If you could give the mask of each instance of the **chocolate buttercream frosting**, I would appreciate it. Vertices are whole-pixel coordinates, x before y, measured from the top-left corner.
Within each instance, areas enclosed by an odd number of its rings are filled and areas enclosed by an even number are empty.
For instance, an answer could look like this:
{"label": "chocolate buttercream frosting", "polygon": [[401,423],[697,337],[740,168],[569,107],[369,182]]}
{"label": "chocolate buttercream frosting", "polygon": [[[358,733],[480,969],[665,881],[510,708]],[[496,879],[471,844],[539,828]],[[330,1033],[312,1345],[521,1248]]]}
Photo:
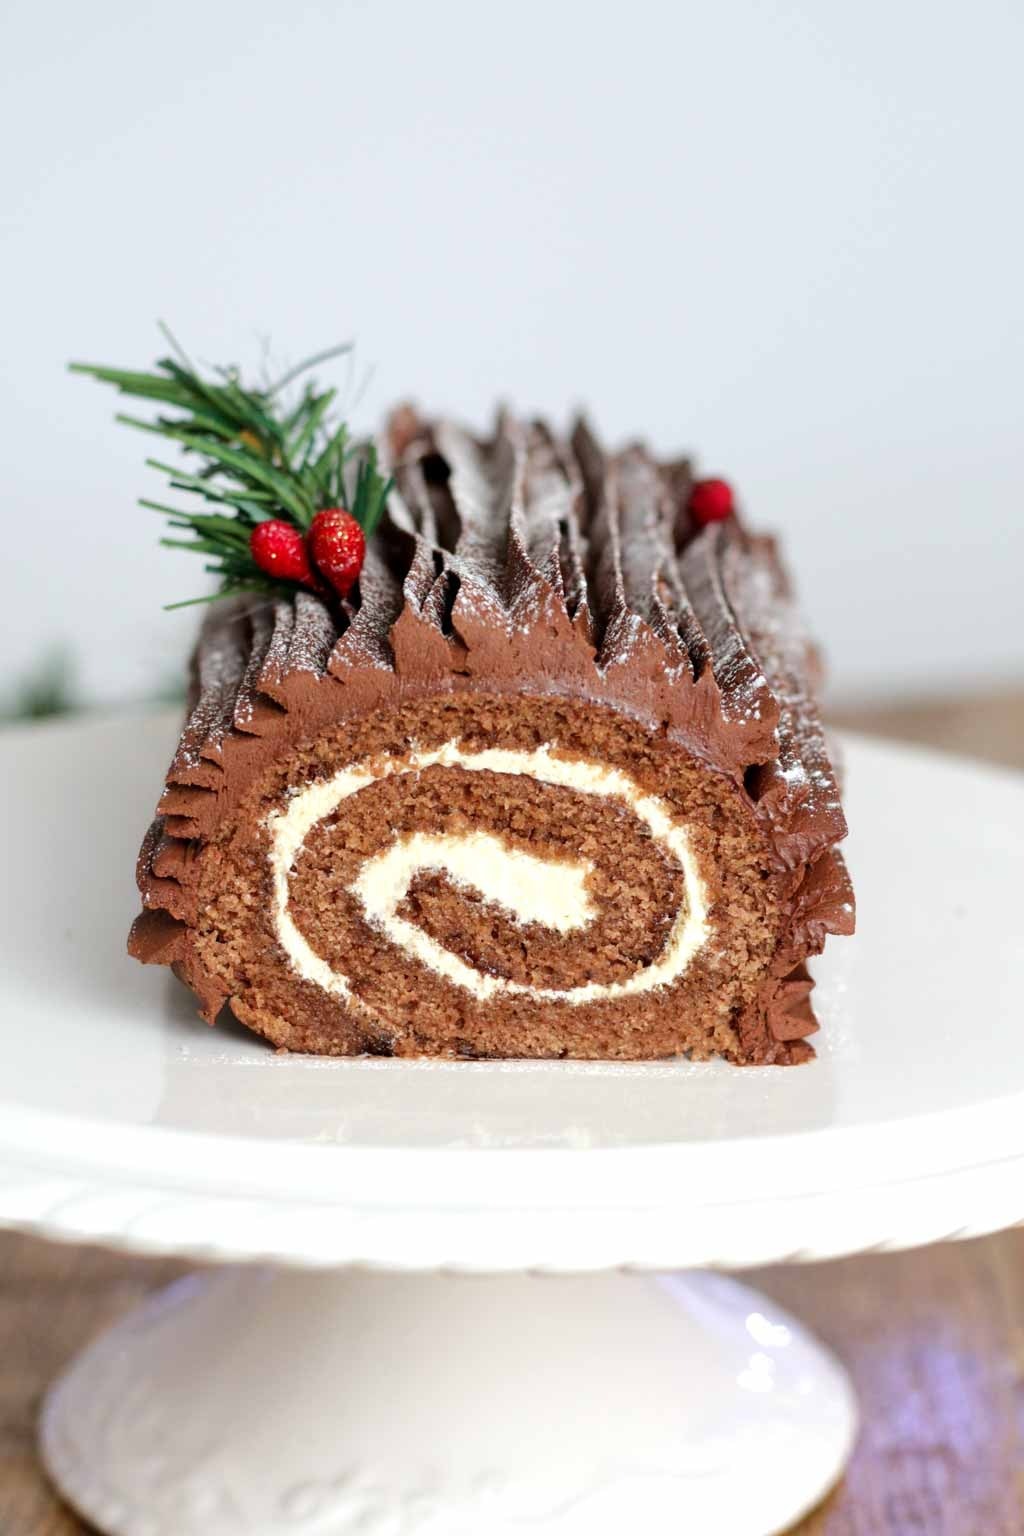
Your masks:
{"label": "chocolate buttercream frosting", "polygon": [[[736,1061],[798,1061],[810,1053],[812,982],[805,963],[829,934],[853,931],[853,892],[836,845],[847,829],[816,700],[820,669],[772,539],[749,532],[738,516],[700,528],[690,519],[690,464],[658,461],[640,444],[609,454],[582,421],[563,439],[544,424],[501,415],[486,440],[403,406],[391,416],[381,449],[397,485],[351,601],[333,605],[303,590],[288,599],[226,599],[212,606],[197,643],[190,709],[137,870],[143,905],[129,944],[140,960],[174,965],[212,1021],[223,1003],[277,1044],[295,1049],[465,1055],[725,1055]],[[651,900],[651,953],[644,952],[643,925],[601,917],[599,974],[621,993],[595,995],[585,959],[561,973],[571,946],[443,864],[417,869],[386,913],[356,900],[361,862],[441,828],[464,842],[481,826],[522,858],[532,849],[563,873],[573,852],[563,835],[567,817],[596,815],[594,764],[603,767],[605,848],[595,820],[588,889],[615,905],[635,899],[616,885],[616,849]],[[273,872],[273,827],[302,791],[369,763],[366,787],[332,804],[284,871]],[[647,880],[641,866],[653,839],[623,783],[654,796],[695,856],[693,883],[684,890],[671,832]],[[655,966],[675,929],[659,902],[705,923],[689,968],[649,986],[629,978]],[[556,792],[530,777],[538,750],[588,767]],[[483,778],[474,771],[489,751],[513,754]],[[460,778],[481,792],[456,815]],[[324,927],[325,903],[339,914],[336,934]],[[403,939],[415,926],[430,943]]]}

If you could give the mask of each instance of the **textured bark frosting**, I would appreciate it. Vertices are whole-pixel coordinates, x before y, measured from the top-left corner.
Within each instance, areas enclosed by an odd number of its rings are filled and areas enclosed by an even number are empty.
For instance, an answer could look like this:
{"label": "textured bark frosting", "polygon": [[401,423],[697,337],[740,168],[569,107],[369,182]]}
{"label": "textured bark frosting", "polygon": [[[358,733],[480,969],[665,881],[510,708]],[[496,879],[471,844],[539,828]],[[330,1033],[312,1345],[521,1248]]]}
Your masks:
{"label": "textured bark frosting", "polygon": [[226,997],[222,984],[203,971],[191,946],[204,850],[284,743],[313,739],[324,728],[441,695],[475,694],[562,698],[603,706],[646,726],[735,784],[766,834],[787,914],[776,953],[756,999],[735,1028],[752,1059],[799,1059],[814,1025],[805,958],[821,949],[826,933],[852,931],[853,897],[836,845],[847,830],[816,704],[817,660],[802,628],[772,539],[750,535],[737,519],[698,530],[686,514],[691,471],[685,462],[660,464],[640,445],[608,456],[582,424],[563,442],[542,425],[501,417],[491,438],[482,442],[454,425],[427,423],[405,407],[392,416],[384,447],[398,480],[385,523],[370,547],[355,601],[331,609],[310,593],[285,601],[228,600],[211,609],[197,647],[192,706],[138,867],[144,910],[133,929],[131,948],[143,960],[176,964],[213,1016]]}

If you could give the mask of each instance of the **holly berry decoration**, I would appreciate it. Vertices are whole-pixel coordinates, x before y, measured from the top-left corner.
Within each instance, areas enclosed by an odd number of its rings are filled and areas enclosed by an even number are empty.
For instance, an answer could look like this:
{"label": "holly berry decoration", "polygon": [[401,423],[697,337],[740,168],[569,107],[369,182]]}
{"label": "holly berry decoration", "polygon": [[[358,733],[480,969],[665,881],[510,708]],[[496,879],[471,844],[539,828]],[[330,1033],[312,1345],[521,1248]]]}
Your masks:
{"label": "holly berry decoration", "polygon": [[167,329],[162,328],[174,354],[160,359],[150,374],[76,363],[71,368],[115,386],[121,394],[158,404],[160,412],[153,421],[122,414],[116,419],[168,440],[185,453],[187,464],[174,466],[154,457],[146,462],[166,476],[173,489],[199,499],[199,506],[180,508],[144,498],[140,504],[163,514],[185,537],[163,538],[164,545],[191,550],[208,558],[206,568],[220,580],[216,592],[189,601],[202,603],[238,591],[289,595],[299,587],[349,598],[363,565],[367,543],[382,515],[392,483],[379,473],[374,447],[351,445],[345,424],[331,418],[337,391],[295,382],[310,369],[349,350],[348,345],[321,352],[270,384],[248,389],[233,367],[200,373]]}
{"label": "holly berry decoration", "polygon": [[721,478],[709,478],[695,482],[690,492],[688,507],[691,518],[698,528],[729,519],[735,512],[734,494],[729,483]]}
{"label": "holly berry decoration", "polygon": [[319,512],[313,520],[308,538],[309,546],[317,569],[331,584],[343,599],[347,597],[359,576],[365,556],[366,542],[364,532],[358,521],[344,508],[329,508]]}
{"label": "holly berry decoration", "polygon": [[293,524],[282,519],[270,519],[260,523],[251,532],[249,542],[251,555],[257,567],[266,575],[312,587],[315,581],[303,535]]}

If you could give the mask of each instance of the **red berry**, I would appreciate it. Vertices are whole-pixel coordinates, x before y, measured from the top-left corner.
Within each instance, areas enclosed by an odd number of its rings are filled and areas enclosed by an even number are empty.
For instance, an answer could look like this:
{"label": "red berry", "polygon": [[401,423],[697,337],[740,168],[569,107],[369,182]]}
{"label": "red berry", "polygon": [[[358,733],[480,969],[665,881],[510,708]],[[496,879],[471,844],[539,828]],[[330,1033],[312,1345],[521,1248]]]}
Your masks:
{"label": "red berry", "polygon": [[347,596],[358,578],[364,561],[366,545],[363,531],[356,519],[344,508],[330,508],[318,512],[313,520],[308,537],[310,549],[316,566],[343,598]]}
{"label": "red berry", "polygon": [[735,512],[733,490],[727,481],[717,478],[710,478],[694,483],[690,493],[688,507],[692,519],[700,527],[727,519]]}
{"label": "red berry", "polygon": [[315,578],[311,569],[305,544],[300,530],[284,519],[273,519],[259,523],[250,534],[250,550],[253,560],[261,571],[273,577],[295,581],[310,586],[315,586]]}

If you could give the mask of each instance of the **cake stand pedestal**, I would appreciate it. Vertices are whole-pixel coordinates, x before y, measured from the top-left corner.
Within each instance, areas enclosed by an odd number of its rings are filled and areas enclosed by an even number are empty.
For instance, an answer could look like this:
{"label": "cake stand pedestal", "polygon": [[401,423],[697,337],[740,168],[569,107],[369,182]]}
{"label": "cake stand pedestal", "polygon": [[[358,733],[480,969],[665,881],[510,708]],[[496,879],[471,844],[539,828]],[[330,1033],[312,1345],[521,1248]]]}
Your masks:
{"label": "cake stand pedestal", "polygon": [[335,1274],[236,1269],[185,1279],[88,1348],[50,1395],[43,1417],[42,1454],[56,1483],[87,1518],[112,1536],[269,1536],[287,1532],[369,1536],[501,1536],[541,1531],[584,1536],[633,1528],[653,1536],[686,1530],[740,1536],[779,1531],[820,1499],[839,1476],[852,1444],[856,1411],[844,1372],[798,1325],[744,1286],[708,1273],[666,1279],[608,1273],[573,1277]]}
{"label": "cake stand pedestal", "polygon": [[276,1056],[229,1023],[207,1031],[175,982],[123,959],[134,839],[173,736],[173,720],[157,717],[7,733],[0,762],[9,805],[9,876],[0,923],[5,1059],[0,1086],[0,1223],[56,1238],[194,1258],[217,1266],[161,1295],[88,1347],[51,1391],[42,1416],[41,1451],[58,1488],[106,1536],[618,1536],[627,1522],[646,1535],[771,1536],[801,1517],[841,1474],[855,1434],[855,1405],[842,1367],[789,1316],[718,1271],[995,1231],[1024,1217],[1024,1053],[1019,1049],[1024,946],[1018,911],[1024,860],[1024,784],[1013,776],[856,741],[848,745],[853,868],[861,903],[861,931],[817,965],[822,1033],[817,1061],[791,1070],[685,1064],[328,1062]]}

